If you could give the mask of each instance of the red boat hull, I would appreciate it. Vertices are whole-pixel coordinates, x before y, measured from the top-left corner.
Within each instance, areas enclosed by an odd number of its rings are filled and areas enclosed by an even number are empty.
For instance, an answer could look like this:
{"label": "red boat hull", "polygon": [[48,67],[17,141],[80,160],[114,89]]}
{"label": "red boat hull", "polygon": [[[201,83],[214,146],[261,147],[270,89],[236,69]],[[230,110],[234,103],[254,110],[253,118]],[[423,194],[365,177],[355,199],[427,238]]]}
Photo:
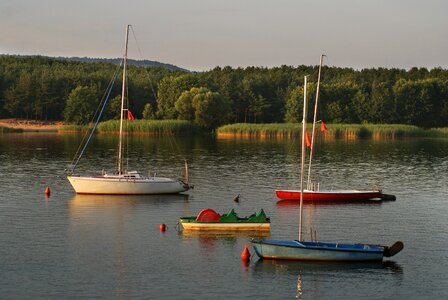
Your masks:
{"label": "red boat hull", "polygon": [[[304,191],[303,200],[306,201],[337,201],[342,200],[348,201],[377,200],[382,200],[383,196],[382,192],[378,191],[359,191],[355,190],[345,191],[339,191]],[[296,200],[300,201],[300,190],[275,190],[276,194],[279,199],[284,200]]]}

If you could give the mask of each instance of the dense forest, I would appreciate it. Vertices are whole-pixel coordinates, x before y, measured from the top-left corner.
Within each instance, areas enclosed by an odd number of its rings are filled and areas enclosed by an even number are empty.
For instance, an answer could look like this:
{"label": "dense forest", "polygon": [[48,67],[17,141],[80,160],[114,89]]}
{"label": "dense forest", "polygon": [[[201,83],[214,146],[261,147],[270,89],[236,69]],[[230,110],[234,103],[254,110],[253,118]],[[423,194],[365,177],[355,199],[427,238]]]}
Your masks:
{"label": "dense forest", "polygon": [[[310,100],[314,100],[318,66],[284,66],[272,68],[252,67],[242,68],[220,67],[204,72],[192,72],[155,67],[130,66],[128,80],[130,108],[135,118],[156,119],[178,119],[189,120],[198,125],[211,128],[230,123],[268,123],[297,122],[301,119],[303,95],[303,76],[309,75]],[[429,70],[425,68],[413,68],[409,70],[384,68],[356,70],[349,68],[328,67],[324,66],[322,70],[319,117],[329,123],[369,123],[410,124],[425,127],[448,127],[448,70],[437,68]],[[63,120],[68,123],[81,124],[90,122],[117,69],[117,64],[105,62],[81,62],[37,56],[27,57],[1,55],[0,60],[0,118],[19,118],[41,120]],[[121,83],[120,74],[112,90],[111,99],[103,120],[118,118]],[[310,101],[310,114],[314,102]]]}

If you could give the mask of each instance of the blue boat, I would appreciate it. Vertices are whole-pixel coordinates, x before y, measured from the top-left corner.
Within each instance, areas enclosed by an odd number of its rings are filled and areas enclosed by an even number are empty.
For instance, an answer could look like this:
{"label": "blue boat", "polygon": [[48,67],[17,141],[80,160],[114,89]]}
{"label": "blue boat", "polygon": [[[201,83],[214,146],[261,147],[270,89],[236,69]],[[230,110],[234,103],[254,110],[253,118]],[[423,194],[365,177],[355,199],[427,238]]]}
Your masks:
{"label": "blue boat", "polygon": [[260,258],[265,259],[301,260],[306,261],[330,261],[353,262],[360,262],[381,261],[384,257],[390,257],[402,250],[403,246],[402,242],[397,242],[390,247],[377,245],[361,244],[314,242],[293,240],[253,240],[252,243],[256,253]]}
{"label": "blue boat", "polygon": [[394,255],[403,249],[403,242],[397,242],[390,247],[377,245],[363,244],[332,243],[312,241],[303,241],[302,236],[302,217],[304,189],[304,164],[306,151],[305,147],[306,129],[307,95],[307,76],[304,77],[304,99],[302,129],[302,144],[301,167],[300,201],[299,218],[299,240],[253,240],[251,241],[256,253],[260,258],[265,259],[299,260],[310,261],[335,261],[358,262],[381,261],[384,256],[389,257]]}

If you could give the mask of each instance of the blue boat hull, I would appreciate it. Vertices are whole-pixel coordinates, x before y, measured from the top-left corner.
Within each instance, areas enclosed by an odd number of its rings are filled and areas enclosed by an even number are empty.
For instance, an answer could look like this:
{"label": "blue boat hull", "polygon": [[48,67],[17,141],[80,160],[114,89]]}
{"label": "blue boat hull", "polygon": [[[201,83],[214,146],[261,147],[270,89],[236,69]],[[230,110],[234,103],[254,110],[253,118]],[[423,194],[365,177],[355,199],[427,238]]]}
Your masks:
{"label": "blue boat hull", "polygon": [[296,240],[267,240],[263,241],[251,241],[257,255],[263,259],[301,260],[308,261],[330,261],[353,262],[382,261],[384,254],[384,248],[380,246],[376,246],[364,244],[341,244],[333,243],[311,242],[300,242]]}

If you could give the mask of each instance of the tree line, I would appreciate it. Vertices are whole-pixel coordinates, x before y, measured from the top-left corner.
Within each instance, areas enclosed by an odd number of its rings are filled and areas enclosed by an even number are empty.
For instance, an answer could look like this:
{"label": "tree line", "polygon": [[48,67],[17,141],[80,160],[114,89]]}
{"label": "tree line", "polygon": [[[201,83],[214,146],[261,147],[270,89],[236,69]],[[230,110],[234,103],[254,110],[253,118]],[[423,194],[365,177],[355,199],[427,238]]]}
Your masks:
{"label": "tree line", "polygon": [[[308,66],[300,65],[269,68],[253,67],[241,68],[219,67],[203,72],[191,72],[155,67],[129,67],[128,78],[130,108],[135,118],[156,119],[178,119],[187,120],[204,127],[211,128],[230,123],[268,123],[297,122],[301,120],[303,96],[303,76],[309,75],[310,114],[313,109],[318,70],[318,66]],[[331,123],[374,123],[409,124],[424,127],[448,127],[448,70],[437,68],[429,70],[425,68],[397,69],[376,68],[359,70],[324,66],[322,72],[319,106],[319,118]],[[83,124],[90,122],[117,68],[115,64],[103,62],[77,62],[38,56],[0,56],[0,117],[42,120],[63,120],[68,123]],[[111,99],[102,120],[119,118],[121,80],[120,75],[111,92]]]}

